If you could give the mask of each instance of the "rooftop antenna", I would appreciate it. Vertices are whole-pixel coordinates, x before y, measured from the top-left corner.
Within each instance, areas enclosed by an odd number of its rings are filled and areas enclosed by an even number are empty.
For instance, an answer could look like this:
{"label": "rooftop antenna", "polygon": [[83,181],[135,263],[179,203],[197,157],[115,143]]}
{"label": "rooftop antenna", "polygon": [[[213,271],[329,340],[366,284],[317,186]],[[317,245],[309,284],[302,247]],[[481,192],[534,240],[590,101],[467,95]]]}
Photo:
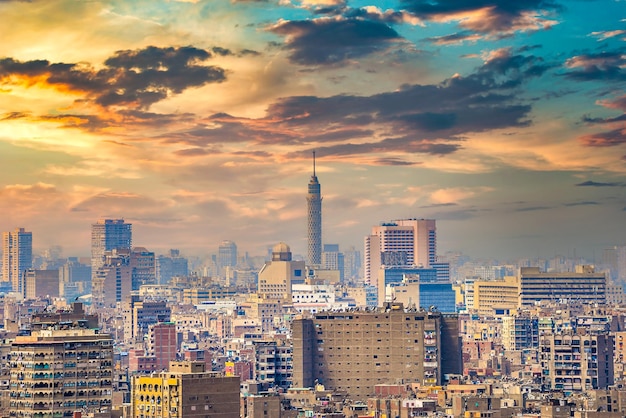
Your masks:
{"label": "rooftop antenna", "polygon": [[316,174],[315,157],[316,152],[315,151],[311,152],[313,153],[313,175],[315,178]]}

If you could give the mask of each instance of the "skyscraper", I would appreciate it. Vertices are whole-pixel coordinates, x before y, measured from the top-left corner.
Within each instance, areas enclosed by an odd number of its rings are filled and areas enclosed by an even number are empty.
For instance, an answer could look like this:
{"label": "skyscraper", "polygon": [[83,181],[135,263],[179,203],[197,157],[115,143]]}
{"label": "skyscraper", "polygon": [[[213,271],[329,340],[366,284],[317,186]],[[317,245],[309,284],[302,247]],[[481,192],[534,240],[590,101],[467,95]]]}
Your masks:
{"label": "skyscraper", "polygon": [[104,265],[104,256],[106,251],[110,251],[116,249],[131,249],[132,241],[132,224],[126,222],[122,219],[104,219],[96,221],[98,223],[92,224],[91,245],[92,267],[92,277],[94,277],[99,268]]}
{"label": "skyscraper", "polygon": [[32,232],[26,232],[24,228],[18,228],[11,232],[3,232],[3,255],[2,278],[3,282],[10,282],[14,292],[22,292],[22,275],[24,271],[32,267]]}
{"label": "skyscraper", "polygon": [[436,261],[436,221],[431,219],[402,219],[388,222],[373,227],[371,235],[367,236],[365,240],[365,261],[364,270],[366,283],[375,284],[380,266],[415,266],[427,268]]}
{"label": "skyscraper", "polygon": [[315,166],[315,152],[313,152],[313,173],[309,182],[308,187],[307,201],[308,207],[308,265],[317,266],[321,265],[322,241],[322,205],[321,188],[316,175]]}
{"label": "skyscraper", "polygon": [[220,273],[223,273],[223,270],[227,267],[235,267],[237,264],[237,259],[238,257],[236,244],[233,241],[225,240],[220,243],[218,250],[218,257],[217,261],[219,270],[220,268]]}

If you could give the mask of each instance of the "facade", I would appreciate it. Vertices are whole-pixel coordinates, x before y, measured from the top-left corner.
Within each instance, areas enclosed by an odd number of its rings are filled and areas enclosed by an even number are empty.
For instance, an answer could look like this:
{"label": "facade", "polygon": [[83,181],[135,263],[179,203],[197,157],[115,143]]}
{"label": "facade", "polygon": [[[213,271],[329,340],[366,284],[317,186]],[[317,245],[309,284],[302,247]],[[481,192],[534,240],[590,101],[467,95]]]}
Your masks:
{"label": "facade", "polygon": [[173,322],[160,322],[149,327],[149,354],[155,357],[155,366],[157,371],[167,370],[170,362],[176,360],[178,348],[177,337],[177,325]]}
{"label": "facade", "polygon": [[240,407],[239,378],[235,376],[224,376],[219,373],[205,372],[205,366],[203,362],[171,362],[169,371],[147,376],[133,376],[132,383],[132,418],[147,418],[151,417],[170,418],[239,418]]}
{"label": "facade", "polygon": [[126,341],[143,341],[144,336],[149,332],[150,326],[163,322],[171,322],[171,309],[165,301],[142,301],[136,296],[131,296],[131,298],[124,303],[124,337]]}
{"label": "facade", "polygon": [[[378,303],[381,307],[386,301],[386,296],[387,288],[402,285],[402,284],[406,277],[418,277],[420,283],[432,283],[437,281],[437,273],[435,269],[404,266],[394,266],[392,267],[381,267],[377,273]],[[420,304],[416,300],[412,302],[417,305]]]}
{"label": "facade", "polygon": [[79,410],[90,413],[110,414],[112,399],[112,338],[108,335],[98,333],[88,319],[60,322],[57,326],[33,330],[29,336],[17,336],[11,345],[10,364],[10,417],[71,417],[75,411]]}
{"label": "facade", "polygon": [[152,285],[156,284],[156,271],[155,254],[143,247],[135,247],[130,251],[129,262],[132,269],[132,290],[134,291],[139,289],[143,285]]}
{"label": "facade", "polygon": [[261,296],[271,299],[278,299],[291,302],[291,286],[293,282],[303,282],[305,277],[306,270],[304,261],[293,261],[290,247],[286,244],[281,242],[273,247],[271,261],[266,262],[259,272],[258,279],[258,292]]}
{"label": "facade", "polygon": [[23,272],[32,267],[32,232],[26,232],[24,228],[17,228],[13,232],[3,232],[2,278],[3,282],[11,283],[12,291],[22,293],[22,282]]}
{"label": "facade", "polygon": [[28,269],[23,272],[23,278],[22,291],[25,299],[35,299],[39,297],[51,297],[49,298],[59,297],[59,279],[60,275],[58,270],[46,270]]}
{"label": "facade", "polygon": [[461,372],[460,347],[457,316],[403,309],[399,304],[387,308],[375,311],[354,310],[341,312],[324,312],[316,314],[311,318],[296,318],[293,322],[293,362],[294,366],[293,383],[294,387],[312,387],[316,381],[333,390],[345,391],[352,400],[365,400],[374,394],[374,385],[392,383],[434,385],[441,384],[444,374]]}
{"label": "facade", "polygon": [[115,249],[104,253],[102,265],[94,272],[92,270],[92,282],[93,304],[96,308],[109,307],[115,307],[117,303],[122,302],[124,297],[130,294],[132,287],[132,276],[133,272],[130,263],[129,250],[121,249]]}
{"label": "facade", "polygon": [[502,318],[502,343],[506,351],[516,351],[538,347],[539,343],[539,337],[538,318],[527,315],[517,315],[515,316],[506,316]]}
{"label": "facade", "polygon": [[585,303],[594,303],[605,304],[607,279],[605,273],[596,273],[593,266],[583,265],[585,266],[577,266],[575,272],[555,273],[542,273],[539,268],[533,267],[520,268],[520,305],[525,306],[532,305],[536,302],[544,300],[555,301],[566,301]]}
{"label": "facade", "polygon": [[312,266],[320,266],[322,262],[321,256],[322,252],[322,206],[321,187],[315,172],[315,151],[313,154],[313,173],[308,185],[307,203],[308,249],[308,257],[307,262]]}
{"label": "facade", "polygon": [[474,310],[478,313],[484,315],[492,315],[497,312],[512,312],[516,310],[519,305],[520,297],[519,282],[516,277],[507,277],[503,280],[474,280],[471,284],[473,290],[471,293],[471,304],[466,302],[467,307]]}
{"label": "facade", "polygon": [[91,251],[92,275],[95,275],[99,268],[104,265],[104,258],[105,252],[117,249],[130,249],[132,245],[132,224],[126,222],[122,219],[102,219],[91,225]]}
{"label": "facade", "polygon": [[374,283],[378,271],[381,267],[397,266],[430,268],[431,264],[436,263],[436,220],[422,219],[402,219],[388,222],[373,227],[370,235],[366,237],[365,242],[364,278],[366,283]]}
{"label": "facade", "polygon": [[605,389],[614,383],[613,364],[613,335],[576,334],[570,331],[556,334],[545,334],[540,337],[540,358],[542,370],[542,384],[545,389],[557,389],[566,392],[579,392],[594,389]]}
{"label": "facade", "polygon": [[235,243],[231,241],[226,240],[221,242],[218,248],[218,252],[217,263],[221,273],[224,274],[225,269],[229,267],[232,268],[238,264],[238,260],[237,247]]}
{"label": "facade", "polygon": [[254,379],[259,382],[265,383],[272,387],[279,387],[285,389],[291,386],[293,370],[293,359],[291,346],[283,341],[253,341],[255,358]]}

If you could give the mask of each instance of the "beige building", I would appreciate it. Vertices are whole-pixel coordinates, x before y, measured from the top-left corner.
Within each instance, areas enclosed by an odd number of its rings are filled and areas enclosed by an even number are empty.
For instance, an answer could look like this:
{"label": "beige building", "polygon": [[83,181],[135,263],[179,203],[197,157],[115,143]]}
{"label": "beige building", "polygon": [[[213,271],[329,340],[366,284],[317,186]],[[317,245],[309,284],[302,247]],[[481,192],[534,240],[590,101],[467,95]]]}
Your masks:
{"label": "beige building", "polygon": [[85,321],[84,327],[58,324],[57,328],[67,329],[43,329],[35,331],[29,336],[17,336],[11,346],[10,375],[10,405],[12,417],[53,417],[72,416],[74,411],[81,410],[87,413],[97,413],[104,417],[110,416],[112,397],[112,340],[110,336],[89,328]]}
{"label": "beige building", "polygon": [[582,265],[576,267],[576,272],[552,273],[541,272],[538,267],[524,267],[520,269],[520,305],[525,306],[532,305],[539,301],[545,300],[554,301],[569,301],[581,303],[594,303],[605,304],[607,279],[605,273],[596,273],[594,266]]}
{"label": "beige building", "polygon": [[11,283],[13,292],[22,293],[22,276],[24,271],[32,267],[32,232],[26,232],[24,228],[17,228],[13,232],[3,232],[2,263],[2,281]]}
{"label": "beige building", "polygon": [[293,282],[303,283],[306,275],[305,261],[293,261],[290,247],[286,244],[282,242],[273,247],[272,256],[272,260],[265,263],[259,272],[258,277],[258,291],[259,295],[265,298],[282,300],[291,303],[291,286]]}
{"label": "beige building", "polygon": [[478,280],[474,281],[473,286],[473,307],[475,311],[482,315],[494,315],[497,311],[510,312],[515,311],[519,305],[519,283],[516,277],[507,277],[503,280],[494,281]]}
{"label": "beige building", "polygon": [[43,298],[48,297],[54,298],[60,295],[59,291],[60,287],[59,282],[59,270],[45,270],[27,269],[23,275],[23,283],[22,288],[24,299],[35,299],[39,297]]}
{"label": "beige building", "polygon": [[346,391],[352,400],[364,400],[373,395],[375,385],[387,383],[410,383],[415,382],[425,385],[435,385],[441,382],[443,374],[461,372],[460,346],[457,316],[406,310],[395,304],[392,309],[365,311],[324,312],[316,314],[311,318],[298,318],[293,321],[293,387],[312,387],[316,381],[333,390]]}
{"label": "beige building", "polygon": [[147,376],[136,375],[132,379],[132,417],[137,418],[163,417],[196,418],[239,418],[240,406],[240,381],[238,376],[224,376],[220,373],[205,372],[205,362],[186,362],[170,362],[169,371]]}

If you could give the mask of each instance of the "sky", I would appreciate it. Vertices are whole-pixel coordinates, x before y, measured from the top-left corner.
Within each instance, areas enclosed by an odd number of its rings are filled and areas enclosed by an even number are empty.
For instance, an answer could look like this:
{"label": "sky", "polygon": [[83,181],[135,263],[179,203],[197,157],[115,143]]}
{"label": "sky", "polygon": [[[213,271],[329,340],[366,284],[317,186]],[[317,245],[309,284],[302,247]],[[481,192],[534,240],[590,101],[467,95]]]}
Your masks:
{"label": "sky", "polygon": [[22,1],[0,0],[0,177],[0,227],[4,232],[21,226],[32,232],[34,249],[62,245],[65,255],[89,255],[90,225],[101,218],[123,218],[133,224],[133,243],[160,253],[176,247],[187,255],[212,253],[223,239],[235,241],[241,253],[264,254],[267,247],[284,240],[295,253],[306,254],[306,195],[314,150],[323,199],[323,242],[362,249],[364,236],[378,223],[403,218],[436,218],[439,252],[460,251],[474,257],[505,258],[568,256],[599,257],[604,247],[626,244],[626,8],[625,0],[194,0],[40,0]]}

